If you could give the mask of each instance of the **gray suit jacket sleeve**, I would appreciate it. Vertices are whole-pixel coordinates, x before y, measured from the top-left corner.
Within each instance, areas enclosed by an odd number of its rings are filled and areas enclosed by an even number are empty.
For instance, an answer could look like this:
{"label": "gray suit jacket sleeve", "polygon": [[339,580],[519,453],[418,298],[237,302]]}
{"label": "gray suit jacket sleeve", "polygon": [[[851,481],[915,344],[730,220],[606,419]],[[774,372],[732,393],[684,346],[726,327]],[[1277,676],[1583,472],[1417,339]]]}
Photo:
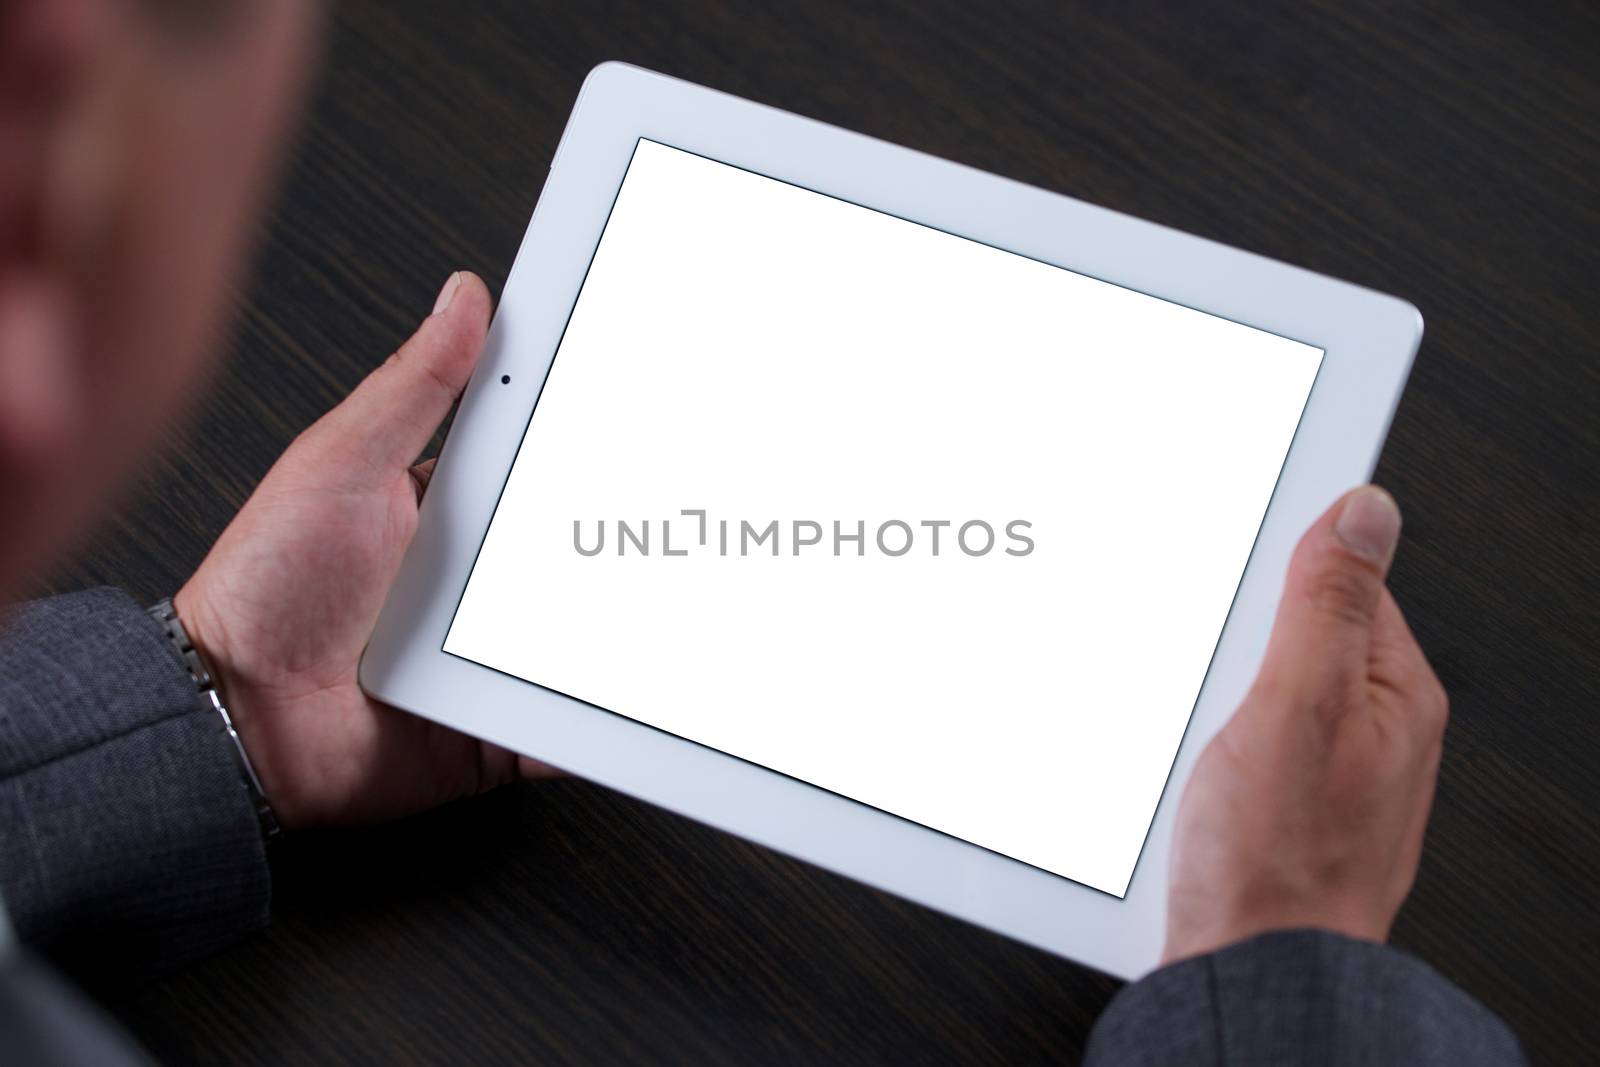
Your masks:
{"label": "gray suit jacket sleeve", "polygon": [[1394,949],[1322,931],[1302,930],[1265,934],[1203,956],[1172,964],[1123,989],[1099,1019],[1090,1039],[1086,1063],[1146,1067],[1155,1065],[1352,1064],[1465,1065],[1524,1064],[1519,1042],[1503,1022],[1426,965]]}
{"label": "gray suit jacket sleeve", "polygon": [[20,938],[67,970],[94,985],[132,981],[211,951],[268,921],[270,879],[259,825],[215,711],[202,703],[176,651],[159,626],[120,590],[97,589],[16,606],[0,621],[0,892]]}

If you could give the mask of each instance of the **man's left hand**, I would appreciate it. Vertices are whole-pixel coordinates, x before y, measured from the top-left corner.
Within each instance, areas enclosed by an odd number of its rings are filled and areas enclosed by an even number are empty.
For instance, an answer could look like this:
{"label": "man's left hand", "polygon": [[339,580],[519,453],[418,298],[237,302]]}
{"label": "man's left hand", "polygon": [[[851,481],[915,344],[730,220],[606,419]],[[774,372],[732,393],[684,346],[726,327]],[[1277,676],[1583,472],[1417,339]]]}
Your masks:
{"label": "man's left hand", "polygon": [[304,432],[278,460],[175,600],[179,617],[210,666],[275,813],[286,829],[397,818],[528,775],[549,773],[542,765],[372,700],[357,685],[357,663],[416,528],[419,501],[433,466],[414,464],[462,392],[482,349],[491,313],[491,295],[478,277],[461,271],[448,279],[433,312],[406,343],[343,402]]}

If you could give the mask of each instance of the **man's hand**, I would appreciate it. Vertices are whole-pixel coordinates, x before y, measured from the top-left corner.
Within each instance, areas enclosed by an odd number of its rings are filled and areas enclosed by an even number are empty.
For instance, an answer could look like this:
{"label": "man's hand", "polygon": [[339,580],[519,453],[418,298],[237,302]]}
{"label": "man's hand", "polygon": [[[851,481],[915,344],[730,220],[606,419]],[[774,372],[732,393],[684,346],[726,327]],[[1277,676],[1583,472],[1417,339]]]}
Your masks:
{"label": "man's hand", "polygon": [[1370,485],[1346,495],[1307,532],[1294,555],[1266,657],[1254,686],[1234,717],[1203,752],[1182,801],[1175,836],[1165,961],[1198,955],[1271,929],[1314,926],[1381,943],[1414,880],[1433,793],[1447,713],[1447,699],[1384,583],[1400,533],[1400,514],[1389,495]]}
{"label": "man's hand", "polygon": [[[219,677],[220,688],[275,813],[286,829],[400,817],[511,780],[520,772],[515,755],[370,700],[357,685],[357,661],[416,527],[418,502],[433,466],[412,466],[464,388],[483,345],[491,310],[490,296],[480,279],[463,271],[449,277],[432,313],[409,341],[337,407],[300,435],[267,475],[174,602],[193,641]],[[522,773],[539,773],[539,765],[522,760]]]}

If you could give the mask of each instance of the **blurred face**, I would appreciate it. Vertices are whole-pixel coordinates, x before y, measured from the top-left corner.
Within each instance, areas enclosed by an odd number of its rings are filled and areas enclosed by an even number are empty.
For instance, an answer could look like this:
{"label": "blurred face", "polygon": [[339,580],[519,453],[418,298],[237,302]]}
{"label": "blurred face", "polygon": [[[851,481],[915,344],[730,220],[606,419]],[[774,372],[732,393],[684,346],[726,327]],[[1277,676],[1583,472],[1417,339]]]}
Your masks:
{"label": "blurred face", "polygon": [[25,570],[42,565],[98,511],[171,421],[214,357],[259,203],[302,78],[313,19],[311,0],[0,0],[0,592],[10,591]]}

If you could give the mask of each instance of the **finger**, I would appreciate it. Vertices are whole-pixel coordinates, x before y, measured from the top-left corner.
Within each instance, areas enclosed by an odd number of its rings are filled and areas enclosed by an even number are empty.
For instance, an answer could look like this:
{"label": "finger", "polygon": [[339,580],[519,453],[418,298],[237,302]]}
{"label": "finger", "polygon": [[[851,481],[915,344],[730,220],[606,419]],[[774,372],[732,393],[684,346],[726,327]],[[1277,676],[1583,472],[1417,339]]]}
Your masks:
{"label": "finger", "polygon": [[430,482],[437,462],[436,458],[431,458],[413,466],[409,470],[418,503],[420,503]]}
{"label": "finger", "polygon": [[1401,520],[1397,506],[1387,493],[1371,485],[1348,492],[1306,532],[1296,549],[1285,578],[1285,587],[1262,669],[1262,679],[1322,708],[1338,708],[1365,683],[1372,626],[1384,593],[1383,584],[1398,541]]}
{"label": "finger", "polygon": [[1406,687],[1413,678],[1420,673],[1432,674],[1425,657],[1396,601],[1388,590],[1384,588],[1374,617],[1369,647],[1369,675],[1375,682],[1400,688]]}
{"label": "finger", "polygon": [[452,273],[438,296],[434,311],[400,349],[370,375],[328,417],[323,432],[331,437],[331,445],[359,449],[376,467],[398,471],[408,468],[429,442],[465,386],[481,351],[491,314],[490,296],[482,281],[468,271]]}
{"label": "finger", "polygon": [[1398,720],[1399,726],[1425,750],[1434,748],[1442,738],[1448,716],[1448,697],[1392,595],[1385,589],[1375,617],[1369,651],[1369,681],[1384,695],[1378,706]]}
{"label": "finger", "polygon": [[1423,842],[1436,784],[1448,711],[1448,699],[1395,600],[1386,589],[1374,620],[1369,671],[1376,693],[1371,705],[1374,714],[1386,717],[1390,736],[1409,740],[1409,745],[1397,746],[1397,753],[1410,756],[1397,764],[1410,786],[1411,800],[1401,861],[1407,869],[1414,870]]}

